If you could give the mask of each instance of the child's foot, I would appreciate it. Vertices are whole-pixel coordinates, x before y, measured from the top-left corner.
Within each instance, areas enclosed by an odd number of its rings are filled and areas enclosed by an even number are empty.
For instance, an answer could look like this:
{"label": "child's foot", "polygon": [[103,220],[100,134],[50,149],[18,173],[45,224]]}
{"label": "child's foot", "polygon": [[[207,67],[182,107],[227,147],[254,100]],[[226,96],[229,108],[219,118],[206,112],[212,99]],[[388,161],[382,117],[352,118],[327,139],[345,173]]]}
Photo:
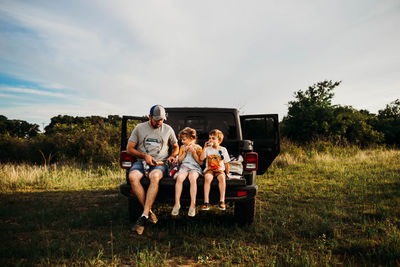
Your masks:
{"label": "child's foot", "polygon": [[173,216],[177,216],[179,214],[180,206],[181,205],[175,205],[172,210],[171,215]]}
{"label": "child's foot", "polygon": [[210,204],[208,203],[204,203],[202,207],[202,210],[206,211],[204,210],[209,210],[210,208]]}
{"label": "child's foot", "polygon": [[188,212],[188,216],[193,217],[196,215],[196,208],[195,207],[191,207],[190,205]]}
{"label": "child's foot", "polygon": [[226,206],[224,201],[220,201],[218,207],[220,210],[226,210]]}

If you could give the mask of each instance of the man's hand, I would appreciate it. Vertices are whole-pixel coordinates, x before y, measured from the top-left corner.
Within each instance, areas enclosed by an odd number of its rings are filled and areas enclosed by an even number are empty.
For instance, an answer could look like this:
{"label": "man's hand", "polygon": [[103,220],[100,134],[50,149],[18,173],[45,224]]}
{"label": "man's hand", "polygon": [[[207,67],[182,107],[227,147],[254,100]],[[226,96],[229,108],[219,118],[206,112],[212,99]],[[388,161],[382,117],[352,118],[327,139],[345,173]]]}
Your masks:
{"label": "man's hand", "polygon": [[147,164],[152,165],[150,166],[154,166],[158,164],[157,163],[155,159],[151,156],[147,154],[146,154],[144,158]]}
{"label": "man's hand", "polygon": [[177,143],[176,143],[172,145],[172,150],[171,155],[168,159],[170,163],[175,164],[177,160],[176,157],[177,156],[179,151],[179,147]]}
{"label": "man's hand", "polygon": [[170,156],[168,159],[170,163],[175,164],[176,162],[176,157]]}

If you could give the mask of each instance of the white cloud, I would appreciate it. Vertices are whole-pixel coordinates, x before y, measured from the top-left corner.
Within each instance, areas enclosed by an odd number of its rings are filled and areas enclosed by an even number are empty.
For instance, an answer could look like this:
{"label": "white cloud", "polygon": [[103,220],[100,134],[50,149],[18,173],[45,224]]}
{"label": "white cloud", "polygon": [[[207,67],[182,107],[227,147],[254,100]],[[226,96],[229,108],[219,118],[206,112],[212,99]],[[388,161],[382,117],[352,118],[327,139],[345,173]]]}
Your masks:
{"label": "white cloud", "polygon": [[12,93],[18,93],[31,94],[43,96],[48,96],[62,98],[66,98],[71,96],[63,93],[62,93],[46,91],[39,90],[26,88],[12,87],[7,87],[9,86],[4,87],[0,86],[0,91]]}
{"label": "white cloud", "polygon": [[[78,109],[90,114],[124,114],[143,115],[153,103],[159,103],[168,106],[207,106],[240,107],[248,113],[279,113],[281,117],[286,114],[288,101],[292,100],[293,92],[325,79],[343,80],[342,85],[336,89],[336,100],[341,104],[349,104],[359,108],[371,108],[373,113],[396,98],[400,82],[396,71],[399,67],[399,54],[400,38],[396,31],[399,20],[399,4],[395,1],[310,1],[281,2],[271,1],[202,1],[198,2],[180,1],[122,1],[117,3],[105,1],[77,1],[72,3],[5,1],[0,10],[9,17],[11,22],[28,29],[28,33],[7,32],[0,44],[0,57],[13,65],[0,64],[0,71],[41,84],[46,84],[45,88],[59,89],[55,94],[77,95],[68,99],[77,105],[51,106],[41,115],[49,118],[55,113],[73,114]],[[376,97],[382,89],[384,97]],[[90,98],[94,103],[87,103]]]}

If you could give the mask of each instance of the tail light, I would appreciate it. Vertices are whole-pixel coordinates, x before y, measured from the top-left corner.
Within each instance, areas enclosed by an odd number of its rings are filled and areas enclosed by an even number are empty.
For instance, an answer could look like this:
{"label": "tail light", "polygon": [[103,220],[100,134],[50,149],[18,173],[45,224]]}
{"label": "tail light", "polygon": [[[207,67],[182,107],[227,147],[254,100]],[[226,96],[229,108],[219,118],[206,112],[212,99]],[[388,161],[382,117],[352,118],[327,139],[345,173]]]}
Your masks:
{"label": "tail light", "polygon": [[133,157],[130,155],[125,151],[121,151],[120,154],[120,167],[124,169],[130,169],[132,167]]}
{"label": "tail light", "polygon": [[247,191],[238,191],[237,194],[238,197],[245,196],[247,195]]}
{"label": "tail light", "polygon": [[249,171],[256,171],[258,168],[258,154],[254,152],[248,152],[250,153],[245,153],[244,160],[244,170]]}

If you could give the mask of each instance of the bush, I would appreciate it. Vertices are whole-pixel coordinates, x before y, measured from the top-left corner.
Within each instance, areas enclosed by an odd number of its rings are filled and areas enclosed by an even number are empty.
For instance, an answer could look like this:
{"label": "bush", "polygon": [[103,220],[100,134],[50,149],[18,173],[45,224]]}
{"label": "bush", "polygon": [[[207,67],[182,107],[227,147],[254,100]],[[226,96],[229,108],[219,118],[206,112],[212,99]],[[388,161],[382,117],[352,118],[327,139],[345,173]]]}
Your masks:
{"label": "bush", "polygon": [[39,163],[62,162],[68,161],[72,162],[94,164],[111,164],[118,161],[120,140],[120,120],[118,121],[115,116],[108,116],[113,120],[110,122],[106,119],[98,117],[92,117],[74,120],[80,123],[71,123],[71,119],[63,123],[58,122],[51,124],[51,127],[46,127],[47,130],[45,134],[40,134],[34,137],[28,138],[23,138],[12,136],[9,134],[3,134],[0,143],[0,161],[5,162],[24,162]]}
{"label": "bush", "polygon": [[[381,144],[384,140],[385,133],[381,132],[375,125],[381,125],[381,129],[390,127],[377,123],[378,118],[374,115],[364,110],[359,111],[349,106],[332,105],[331,101],[334,95],[332,90],[341,83],[340,82],[324,81],[311,86],[305,91],[299,91],[295,93],[295,100],[289,102],[288,115],[284,117],[281,126],[281,132],[283,136],[300,143],[305,144],[313,140],[322,140],[342,145],[354,144],[364,147],[373,144]],[[389,111],[396,111],[400,109],[393,108]],[[396,131],[391,130],[398,136]],[[385,136],[389,136],[388,132]]]}
{"label": "bush", "polygon": [[386,144],[400,146],[400,99],[397,99],[386,106],[386,108],[378,111],[378,120],[374,124],[376,129],[384,134],[384,140]]}

